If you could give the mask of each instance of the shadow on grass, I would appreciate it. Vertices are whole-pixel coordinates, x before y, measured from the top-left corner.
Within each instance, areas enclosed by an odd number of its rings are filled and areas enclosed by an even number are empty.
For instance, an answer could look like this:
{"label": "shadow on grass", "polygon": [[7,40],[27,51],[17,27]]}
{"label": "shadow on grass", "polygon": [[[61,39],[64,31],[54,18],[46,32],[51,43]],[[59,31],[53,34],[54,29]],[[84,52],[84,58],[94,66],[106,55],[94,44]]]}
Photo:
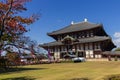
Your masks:
{"label": "shadow on grass", "polygon": [[69,79],[72,80],[91,80],[87,78],[71,78],[73,79]]}
{"label": "shadow on grass", "polygon": [[47,68],[10,68],[8,69],[0,69],[0,74],[8,74],[12,72],[18,72],[31,70],[42,70]]}
{"label": "shadow on grass", "polygon": [[120,74],[115,74],[117,75],[109,75],[104,78],[104,80],[120,80]]}
{"label": "shadow on grass", "polygon": [[35,78],[22,77],[15,77],[17,78],[12,78],[0,79],[3,80],[35,80]]}

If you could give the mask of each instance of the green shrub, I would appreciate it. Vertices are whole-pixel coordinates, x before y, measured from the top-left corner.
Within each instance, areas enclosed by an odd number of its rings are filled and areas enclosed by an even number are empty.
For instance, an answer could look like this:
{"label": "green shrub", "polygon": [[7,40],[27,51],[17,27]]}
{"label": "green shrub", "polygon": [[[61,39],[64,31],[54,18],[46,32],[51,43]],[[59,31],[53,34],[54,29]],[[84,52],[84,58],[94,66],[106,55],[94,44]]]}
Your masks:
{"label": "green shrub", "polygon": [[114,59],[116,61],[118,61],[118,59],[116,55]]}

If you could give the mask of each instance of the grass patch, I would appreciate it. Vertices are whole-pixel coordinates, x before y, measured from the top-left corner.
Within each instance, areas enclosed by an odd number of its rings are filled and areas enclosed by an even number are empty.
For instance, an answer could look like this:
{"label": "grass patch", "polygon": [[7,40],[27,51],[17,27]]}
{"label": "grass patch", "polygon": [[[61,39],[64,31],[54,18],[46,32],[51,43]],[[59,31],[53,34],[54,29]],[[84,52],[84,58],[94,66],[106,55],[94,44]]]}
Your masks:
{"label": "grass patch", "polygon": [[70,79],[73,80],[90,80],[87,78],[72,78],[74,79]]}
{"label": "grass patch", "polygon": [[66,60],[68,61],[61,61],[61,63],[75,63],[71,60]]}
{"label": "grass patch", "polygon": [[110,75],[105,77],[104,80],[120,80],[120,74],[115,74],[117,75]]}
{"label": "grass patch", "polygon": [[[104,79],[108,80],[112,80],[111,78],[108,78],[108,75],[113,75],[120,74],[120,62],[118,61],[102,61],[104,62],[100,61],[97,62],[93,61],[95,62],[91,62],[75,63],[70,62],[66,63],[59,63],[47,64],[33,65],[23,66],[18,68],[18,70],[11,69],[11,71],[1,72],[0,75],[0,80],[106,80]],[[25,77],[25,76],[29,76],[30,77]],[[113,80],[116,80],[114,78]],[[120,80],[120,79],[116,79],[118,80]],[[19,79],[20,78],[22,79]]]}
{"label": "grass patch", "polygon": [[11,78],[1,79],[4,80],[35,80],[35,78],[23,77],[14,77],[16,78]]}
{"label": "grass patch", "polygon": [[1,68],[0,70],[0,74],[5,74],[13,73],[16,72],[14,73],[19,72],[30,70],[28,71],[33,70],[41,70],[46,68],[30,68],[18,67],[17,68],[15,67],[13,68],[6,69],[6,70]]}

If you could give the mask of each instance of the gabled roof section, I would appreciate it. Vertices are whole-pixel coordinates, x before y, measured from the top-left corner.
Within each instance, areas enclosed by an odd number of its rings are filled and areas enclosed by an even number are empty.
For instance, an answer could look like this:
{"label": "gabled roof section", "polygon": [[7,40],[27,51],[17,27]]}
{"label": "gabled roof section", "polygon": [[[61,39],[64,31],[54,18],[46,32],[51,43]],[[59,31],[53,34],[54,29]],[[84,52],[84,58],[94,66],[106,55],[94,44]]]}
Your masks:
{"label": "gabled roof section", "polygon": [[64,28],[63,28],[59,30],[54,31],[50,33],[48,33],[49,36],[54,35],[62,34],[67,33],[74,32],[78,31],[87,30],[98,27],[102,27],[102,24],[97,24],[86,21],[82,21],[84,22],[74,23],[72,21],[72,23]]}
{"label": "gabled roof section", "polygon": [[107,40],[111,40],[112,39],[108,36],[95,36],[93,37],[85,38],[79,39],[79,43],[83,43],[92,42],[103,41]]}
{"label": "gabled roof section", "polygon": [[[80,39],[77,40],[80,41],[76,43],[83,43],[96,42],[100,41],[111,40],[111,38],[106,36],[95,36],[93,37],[86,38]],[[54,42],[47,43],[40,45],[42,47],[55,46],[65,45],[60,41],[52,41]]]}

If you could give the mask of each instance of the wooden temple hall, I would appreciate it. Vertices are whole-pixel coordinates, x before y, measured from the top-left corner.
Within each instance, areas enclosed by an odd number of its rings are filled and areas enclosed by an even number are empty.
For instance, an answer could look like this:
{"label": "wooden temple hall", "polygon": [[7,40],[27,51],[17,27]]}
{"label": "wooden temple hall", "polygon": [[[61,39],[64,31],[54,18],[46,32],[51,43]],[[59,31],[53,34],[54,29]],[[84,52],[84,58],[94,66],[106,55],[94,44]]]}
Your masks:
{"label": "wooden temple hall", "polygon": [[76,23],[72,22],[71,23],[71,24],[59,30],[54,31],[47,34],[49,36],[55,39],[55,41],[49,43],[45,43],[41,45],[40,46],[47,50],[49,50],[52,57],[54,57],[58,59],[63,59],[66,54],[69,55],[76,55],[77,57],[94,58],[102,58],[102,53],[106,51],[110,51],[114,48],[116,47],[112,41],[111,37],[106,33],[104,29],[102,24],[99,24],[88,22],[87,19],[84,19],[84,21]]}

